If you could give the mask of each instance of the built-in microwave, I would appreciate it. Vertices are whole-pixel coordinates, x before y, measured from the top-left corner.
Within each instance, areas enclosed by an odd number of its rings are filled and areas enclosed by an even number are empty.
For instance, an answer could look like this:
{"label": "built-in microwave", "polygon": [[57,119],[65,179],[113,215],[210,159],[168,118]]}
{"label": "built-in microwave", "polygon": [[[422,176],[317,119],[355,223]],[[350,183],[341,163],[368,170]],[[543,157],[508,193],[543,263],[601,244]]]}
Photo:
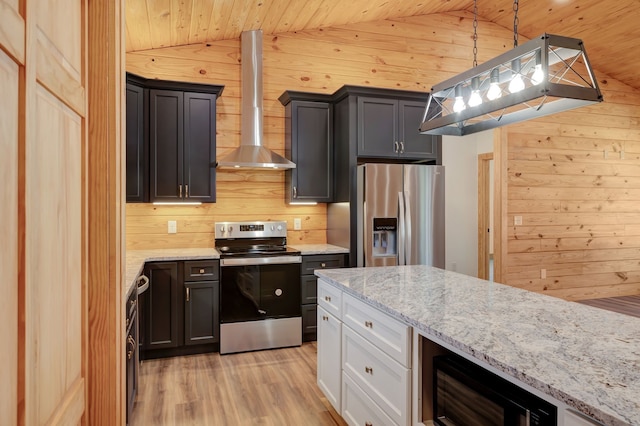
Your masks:
{"label": "built-in microwave", "polygon": [[434,408],[434,424],[442,426],[545,426],[557,424],[557,407],[508,381],[461,357],[453,355],[434,356],[434,378],[433,382]]}

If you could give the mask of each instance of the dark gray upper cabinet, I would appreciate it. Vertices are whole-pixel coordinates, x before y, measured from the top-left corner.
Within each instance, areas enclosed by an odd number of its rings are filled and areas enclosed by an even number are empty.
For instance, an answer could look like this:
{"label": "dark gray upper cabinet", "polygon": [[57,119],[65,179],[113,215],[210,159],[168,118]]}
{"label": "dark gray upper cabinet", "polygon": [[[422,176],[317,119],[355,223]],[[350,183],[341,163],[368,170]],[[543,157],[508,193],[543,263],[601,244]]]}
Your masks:
{"label": "dark gray upper cabinet", "polygon": [[146,91],[144,87],[144,80],[139,79],[135,76],[128,74],[126,82],[126,196],[126,202],[148,202],[149,196],[148,190],[149,186],[148,155],[147,122],[145,112],[145,104],[148,103]]}
{"label": "dark gray upper cabinet", "polygon": [[[140,123],[139,102],[135,102],[135,88],[127,92],[127,201],[156,201],[175,202],[188,201],[215,202],[216,115],[216,100],[222,94],[223,86],[186,83],[160,80],[150,80],[128,74],[138,86],[144,89],[142,114],[144,146],[136,151],[129,149],[129,134],[138,131],[136,126],[130,125],[129,121]],[[137,197],[139,184],[143,187],[147,195]],[[136,113],[128,111],[135,106]],[[131,155],[130,161],[129,151],[140,156]],[[142,167],[136,165],[144,162]]]}
{"label": "dark gray upper cabinet", "polygon": [[151,89],[150,94],[150,165],[151,201],[190,201],[215,202],[215,149],[216,145],[215,112],[216,95],[212,94]]}
{"label": "dark gray upper cabinet", "polygon": [[333,143],[332,116],[333,110],[329,95],[315,94],[287,91],[278,99],[285,107],[285,156],[296,164],[296,168],[285,171],[285,199],[286,203],[297,202],[333,202]]}
{"label": "dark gray upper cabinet", "polygon": [[418,130],[426,105],[426,101],[400,99],[404,94],[393,94],[393,90],[388,92],[395,98],[383,97],[357,96],[357,116],[353,118],[356,122],[357,128],[357,157],[374,158],[420,160],[436,159],[438,154],[438,137],[420,134]]}

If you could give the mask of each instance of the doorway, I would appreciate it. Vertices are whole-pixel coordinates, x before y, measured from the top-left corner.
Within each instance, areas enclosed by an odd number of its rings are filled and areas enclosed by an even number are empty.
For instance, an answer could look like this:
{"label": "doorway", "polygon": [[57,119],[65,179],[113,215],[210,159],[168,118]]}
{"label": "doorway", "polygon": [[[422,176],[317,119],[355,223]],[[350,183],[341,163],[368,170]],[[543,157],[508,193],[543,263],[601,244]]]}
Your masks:
{"label": "doorway", "polygon": [[494,281],[493,248],[493,189],[493,153],[484,153],[478,155],[478,277],[490,281]]}

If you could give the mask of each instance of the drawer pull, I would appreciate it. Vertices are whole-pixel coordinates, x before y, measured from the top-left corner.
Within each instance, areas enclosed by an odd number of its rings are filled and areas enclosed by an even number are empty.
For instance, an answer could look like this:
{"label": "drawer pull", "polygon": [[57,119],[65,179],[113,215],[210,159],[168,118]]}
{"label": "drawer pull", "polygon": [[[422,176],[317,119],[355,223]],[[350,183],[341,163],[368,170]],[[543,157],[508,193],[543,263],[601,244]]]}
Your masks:
{"label": "drawer pull", "polygon": [[373,368],[371,367],[365,366],[365,372],[372,375],[373,373]]}
{"label": "drawer pull", "polygon": [[323,315],[322,318],[324,321],[328,321],[329,319],[329,317],[325,315]]}
{"label": "drawer pull", "polygon": [[325,301],[330,302],[331,302],[331,297],[329,296],[325,296]]}
{"label": "drawer pull", "polygon": [[126,323],[125,328],[128,328],[130,319],[128,318],[126,318]]}
{"label": "drawer pull", "polygon": [[326,266],[326,264],[325,263],[321,263],[320,267],[321,265],[321,268],[325,268]]}
{"label": "drawer pull", "polygon": [[204,274],[205,273],[205,269],[201,268],[199,271],[199,274]]}
{"label": "drawer pull", "polygon": [[373,323],[370,321],[365,321],[364,323],[365,327],[369,328],[373,328]]}

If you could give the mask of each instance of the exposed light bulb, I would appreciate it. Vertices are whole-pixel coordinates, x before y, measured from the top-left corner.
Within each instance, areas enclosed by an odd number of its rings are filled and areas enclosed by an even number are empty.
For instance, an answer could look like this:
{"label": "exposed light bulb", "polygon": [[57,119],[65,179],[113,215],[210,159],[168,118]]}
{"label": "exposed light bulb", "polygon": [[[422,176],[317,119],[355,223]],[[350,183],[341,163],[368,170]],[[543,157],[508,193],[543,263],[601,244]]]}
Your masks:
{"label": "exposed light bulb", "polygon": [[462,111],[466,108],[462,95],[462,89],[460,85],[457,85],[454,89],[455,103],[454,101],[453,110],[456,114]]}
{"label": "exposed light bulb", "polygon": [[501,97],[502,92],[498,83],[496,82],[491,82],[487,93],[487,97],[489,100],[493,100],[497,99]]}
{"label": "exposed light bulb", "polygon": [[483,102],[481,97],[479,93],[479,79],[478,77],[474,77],[471,81],[471,93],[470,97],[468,101],[468,105],[471,107],[474,107],[479,105]]}
{"label": "exposed light bulb", "polygon": [[479,105],[483,102],[478,90],[473,90],[471,93],[468,103],[470,107],[474,107]]}
{"label": "exposed light bulb", "polygon": [[497,68],[493,68],[490,74],[490,84],[489,88],[487,92],[487,98],[490,100],[494,100],[500,98],[502,94],[502,91],[499,85],[499,71]]}
{"label": "exposed light bulb", "polygon": [[534,73],[532,74],[531,81],[534,85],[538,85],[542,83],[545,79],[545,75],[542,69],[542,65],[541,64],[537,64],[534,68]]}
{"label": "exposed light bulb", "polygon": [[523,90],[525,86],[524,82],[520,73],[521,67],[520,61],[521,60],[517,59],[512,61],[512,68],[513,76],[509,84],[508,89],[510,93],[516,93]]}
{"label": "exposed light bulb", "polygon": [[508,87],[510,92],[512,93],[516,93],[523,90],[525,88],[525,84],[520,74],[515,74],[510,82]]}

